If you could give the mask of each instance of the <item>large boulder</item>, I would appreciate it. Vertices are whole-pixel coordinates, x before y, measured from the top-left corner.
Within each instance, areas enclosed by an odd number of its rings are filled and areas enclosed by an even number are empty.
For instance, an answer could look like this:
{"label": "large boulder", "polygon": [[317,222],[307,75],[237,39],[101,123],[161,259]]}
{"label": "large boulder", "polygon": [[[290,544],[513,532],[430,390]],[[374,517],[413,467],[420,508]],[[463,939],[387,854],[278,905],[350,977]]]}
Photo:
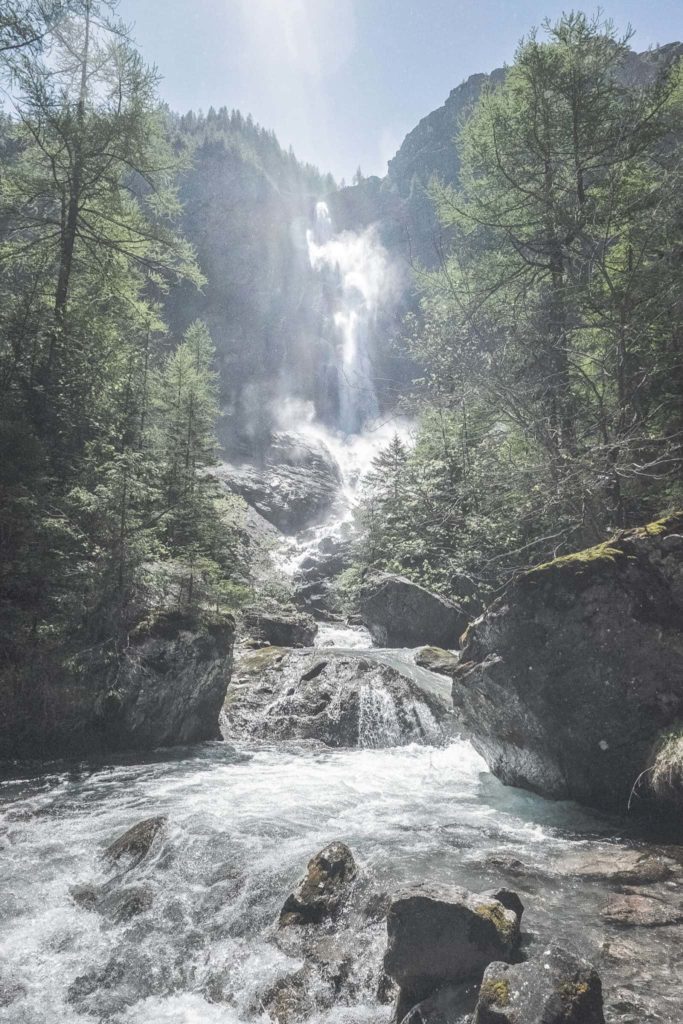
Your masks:
{"label": "large boulder", "polygon": [[281,647],[312,647],[318,628],[315,621],[311,616],[299,611],[283,609],[276,611],[269,611],[252,608],[244,611],[242,618],[243,625],[246,631],[253,640]]}
{"label": "large boulder", "polygon": [[239,495],[265,519],[286,534],[294,534],[321,520],[337,499],[341,484],[341,476],[338,464],[323,441],[311,436],[276,433],[260,464],[223,465],[213,470],[213,474],[231,492]]}
{"label": "large boulder", "polygon": [[395,897],[390,906],[387,921],[388,944],[384,962],[384,971],[400,985],[400,994],[396,1017],[400,1021],[412,1007],[429,997],[444,986],[453,986],[479,976],[493,960],[513,960],[519,943],[521,914],[488,894],[474,894],[456,887],[415,886]]}
{"label": "large boulder", "polygon": [[588,962],[557,946],[551,946],[537,959],[515,965],[499,962],[491,963],[485,972],[472,1024],[604,1024],[601,978]]}
{"label": "large boulder", "polygon": [[241,655],[228,691],[221,722],[225,738],[248,737],[263,740],[316,740],[333,747],[391,747],[414,742],[439,743],[451,735],[450,681],[405,665],[405,675],[399,667],[386,664],[370,652],[344,653],[331,650],[306,653],[277,648],[266,648]]}
{"label": "large boulder", "polygon": [[44,699],[19,703],[14,695],[0,692],[0,756],[40,758],[133,750],[148,750],[220,738],[219,717],[231,675],[235,625],[231,615],[171,610],[147,611],[127,635],[115,642],[97,645],[58,667]]}
{"label": "large boulder", "polygon": [[360,598],[360,611],[363,622],[370,631],[376,644],[385,647],[415,647],[428,644],[447,649],[456,648],[469,620],[465,612],[456,604],[399,575],[379,574],[368,577],[362,588]]}
{"label": "large boulder", "polygon": [[659,737],[683,718],[683,513],[619,536],[594,548],[558,559],[524,575],[468,630],[460,664],[454,675],[453,701],[462,726],[493,772],[507,784],[525,787],[550,797],[566,798],[621,813],[644,804]]}

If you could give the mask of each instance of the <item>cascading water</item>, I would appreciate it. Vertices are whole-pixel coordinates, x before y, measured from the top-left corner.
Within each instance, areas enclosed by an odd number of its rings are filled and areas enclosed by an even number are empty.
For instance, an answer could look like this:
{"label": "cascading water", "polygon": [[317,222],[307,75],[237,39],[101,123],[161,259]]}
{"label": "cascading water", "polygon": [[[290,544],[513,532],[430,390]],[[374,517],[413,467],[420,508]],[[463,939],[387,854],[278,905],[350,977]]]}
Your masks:
{"label": "cascading water", "polygon": [[371,353],[372,336],[381,304],[390,291],[390,267],[387,254],[372,228],[360,233],[346,231],[335,235],[327,203],[318,202],[315,225],[307,234],[309,259],[314,270],[331,275],[336,284],[334,306],[332,317],[336,339],[336,367],[338,402],[338,427],[344,434],[358,434],[379,415],[379,405],[372,376]]}

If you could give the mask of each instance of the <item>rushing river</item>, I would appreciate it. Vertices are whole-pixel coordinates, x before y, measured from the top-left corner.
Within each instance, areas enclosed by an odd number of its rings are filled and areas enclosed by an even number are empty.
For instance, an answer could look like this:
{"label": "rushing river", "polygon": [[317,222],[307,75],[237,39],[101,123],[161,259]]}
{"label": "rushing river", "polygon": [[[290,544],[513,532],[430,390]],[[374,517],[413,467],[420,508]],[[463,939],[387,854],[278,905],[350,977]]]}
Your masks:
{"label": "rushing river", "polygon": [[[387,892],[409,881],[444,881],[482,890],[504,880],[489,858],[517,858],[539,871],[517,885],[526,905],[525,928],[545,941],[550,935],[590,957],[603,973],[609,1022],[681,1024],[683,1006],[678,987],[679,952],[669,928],[617,932],[600,923],[598,912],[606,886],[546,873],[549,866],[569,853],[611,849],[613,823],[569,805],[548,802],[499,785],[467,742],[457,741],[442,749],[421,746],[335,751],[298,745],[236,749],[220,742],[172,752],[141,764],[71,769],[5,782],[0,789],[2,824],[0,831],[0,1020],[14,1024],[220,1024],[266,1020],[261,1001],[277,979],[300,966],[273,943],[274,922],[285,898],[313,853],[335,838],[349,843],[363,871]],[[117,923],[74,904],[69,888],[79,883],[104,881],[111,873],[101,854],[106,845],[139,819],[160,813],[169,816],[169,833],[130,875],[154,895],[150,908],[130,921]],[[385,938],[381,920],[365,926],[367,978],[341,1006],[307,1019],[351,1024],[390,1020],[391,1007],[378,1005],[374,996]],[[612,942],[612,955],[604,956],[605,944]]]}

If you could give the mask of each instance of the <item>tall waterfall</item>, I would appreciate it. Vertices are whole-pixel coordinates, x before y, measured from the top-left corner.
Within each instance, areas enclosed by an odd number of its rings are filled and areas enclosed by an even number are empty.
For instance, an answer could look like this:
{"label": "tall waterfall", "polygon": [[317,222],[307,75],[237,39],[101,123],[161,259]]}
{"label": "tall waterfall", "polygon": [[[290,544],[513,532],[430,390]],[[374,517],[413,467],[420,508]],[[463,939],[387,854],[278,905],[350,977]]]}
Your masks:
{"label": "tall waterfall", "polygon": [[372,228],[360,233],[346,231],[335,235],[328,205],[320,201],[316,208],[315,226],[307,232],[308,253],[311,265],[316,271],[330,273],[335,284],[333,317],[338,405],[338,426],[345,434],[356,434],[379,416],[379,406],[372,375],[371,352],[372,339],[381,303],[390,287],[391,273],[387,254]]}

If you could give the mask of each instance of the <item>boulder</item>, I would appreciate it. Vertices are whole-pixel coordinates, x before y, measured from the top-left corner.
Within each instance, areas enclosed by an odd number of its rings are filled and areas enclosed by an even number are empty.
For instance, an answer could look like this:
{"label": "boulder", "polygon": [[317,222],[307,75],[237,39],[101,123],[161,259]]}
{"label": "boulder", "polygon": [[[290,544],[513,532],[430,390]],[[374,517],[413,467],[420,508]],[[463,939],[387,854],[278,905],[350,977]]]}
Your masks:
{"label": "boulder", "polygon": [[435,645],[446,649],[455,648],[469,621],[465,612],[456,604],[401,576],[388,574],[370,576],[362,587],[360,597],[360,613],[363,622],[370,631],[376,644],[382,647],[414,647],[426,644]]}
{"label": "boulder", "polygon": [[294,610],[264,611],[253,608],[244,611],[242,618],[243,625],[250,637],[257,641],[279,647],[309,647],[313,646],[318,627],[312,616]]}
{"label": "boulder", "polygon": [[231,674],[235,624],[232,616],[204,611],[150,610],[139,609],[127,635],[119,638],[116,643],[97,645],[59,667],[50,679],[49,700],[7,706],[0,694],[0,748],[3,756],[40,758],[148,750],[220,738],[218,721]]}
{"label": "boulder", "polygon": [[458,667],[459,661],[459,655],[453,651],[449,651],[433,646],[425,646],[418,650],[415,655],[415,664],[430,671],[447,676],[452,677]]}
{"label": "boulder", "polygon": [[437,744],[451,736],[450,684],[424,672],[424,680],[406,665],[404,674],[399,666],[385,664],[369,652],[304,652],[265,648],[240,656],[226,698],[221,722],[224,738],[249,737],[260,740],[316,740],[333,747],[392,747],[417,742]]}
{"label": "boulder", "polygon": [[129,866],[137,865],[149,852],[157,836],[162,835],[166,830],[168,819],[164,816],[157,816],[140,821],[129,829],[106,848],[103,856],[117,863],[125,857]]}
{"label": "boulder", "polygon": [[384,971],[400,985],[400,994],[396,1017],[400,1021],[410,1009],[447,985],[453,986],[480,976],[486,966],[494,960],[511,960],[516,956],[520,935],[520,916],[492,897],[482,894],[474,894],[456,887],[415,886],[396,896],[392,902],[387,919],[388,944],[384,962]]}
{"label": "boulder", "polygon": [[320,620],[325,620],[329,621],[338,618],[341,608],[340,602],[331,585],[329,580],[322,579],[306,582],[295,582],[293,601],[298,608]]}
{"label": "boulder", "polygon": [[278,433],[273,435],[270,445],[259,464],[222,465],[213,470],[213,475],[231,492],[239,495],[265,519],[285,534],[294,534],[321,520],[333,505],[338,496],[341,484],[341,476],[338,464],[324,442],[312,436]]}
{"label": "boulder", "polygon": [[491,963],[485,971],[472,1024],[604,1024],[601,978],[588,962],[557,946],[551,946],[537,959],[516,965],[500,962]]}
{"label": "boulder", "polygon": [[116,677],[97,707],[98,726],[110,745],[118,749],[151,749],[220,738],[218,719],[231,675],[235,624],[232,616],[165,612],[143,621],[131,635],[129,646],[123,654]]}
{"label": "boulder", "polygon": [[335,915],[348,895],[350,887],[357,875],[357,868],[351,851],[344,843],[336,841],[330,844],[313,857],[309,862],[306,876],[289,896],[282,909],[279,920],[280,926],[316,924]]}
{"label": "boulder", "polygon": [[460,664],[454,676],[453,700],[461,725],[493,772],[505,783],[525,787],[548,797],[567,799],[617,812],[655,802],[656,796],[645,799],[653,752],[661,732],[683,719],[683,514],[620,535],[592,549],[558,559],[528,573],[468,629]]}

